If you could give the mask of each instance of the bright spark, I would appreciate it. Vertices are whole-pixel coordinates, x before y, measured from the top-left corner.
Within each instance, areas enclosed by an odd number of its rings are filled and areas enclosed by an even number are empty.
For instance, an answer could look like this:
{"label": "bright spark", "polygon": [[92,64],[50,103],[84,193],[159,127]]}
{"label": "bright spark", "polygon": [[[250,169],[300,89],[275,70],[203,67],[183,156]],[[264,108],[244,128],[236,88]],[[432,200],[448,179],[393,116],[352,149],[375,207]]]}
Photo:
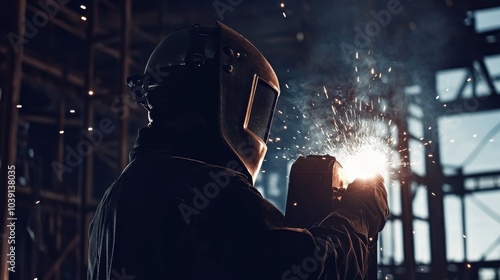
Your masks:
{"label": "bright spark", "polygon": [[388,158],[387,154],[380,150],[376,150],[377,144],[373,143],[359,147],[354,151],[347,153],[340,151],[340,154],[335,154],[346,171],[349,181],[351,182],[358,178],[371,178],[378,174],[383,175],[387,173],[387,164]]}

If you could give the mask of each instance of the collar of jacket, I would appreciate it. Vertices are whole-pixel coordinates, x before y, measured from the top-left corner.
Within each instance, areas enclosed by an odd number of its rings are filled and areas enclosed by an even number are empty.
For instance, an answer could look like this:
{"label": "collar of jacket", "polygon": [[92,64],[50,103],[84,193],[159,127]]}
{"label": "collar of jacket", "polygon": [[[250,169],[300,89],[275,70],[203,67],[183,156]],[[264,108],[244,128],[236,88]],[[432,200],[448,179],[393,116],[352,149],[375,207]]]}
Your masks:
{"label": "collar of jacket", "polygon": [[182,156],[192,158],[203,157],[204,152],[203,149],[208,147],[203,147],[202,142],[199,137],[182,132],[151,127],[146,127],[139,129],[133,150],[130,153],[129,158],[132,160],[137,157],[137,154],[145,150],[160,150],[168,152],[172,155],[177,156]]}
{"label": "collar of jacket", "polygon": [[138,156],[142,151],[160,150],[169,153],[170,155],[188,158],[219,166],[225,166],[228,161],[233,160],[233,158],[227,155],[219,142],[210,138],[208,132],[191,133],[156,127],[145,127],[140,129],[133,149],[129,155],[130,162]]}

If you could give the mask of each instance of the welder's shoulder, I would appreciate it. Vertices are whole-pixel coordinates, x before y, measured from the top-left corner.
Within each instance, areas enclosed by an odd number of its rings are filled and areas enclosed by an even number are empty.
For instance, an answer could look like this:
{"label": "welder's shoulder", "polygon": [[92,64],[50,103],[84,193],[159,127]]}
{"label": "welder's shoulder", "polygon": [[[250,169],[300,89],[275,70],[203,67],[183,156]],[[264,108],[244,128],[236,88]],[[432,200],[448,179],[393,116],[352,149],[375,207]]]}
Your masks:
{"label": "welder's shoulder", "polygon": [[146,153],[141,154],[132,160],[123,171],[118,180],[120,183],[135,182],[139,181],[141,185],[154,184],[167,184],[179,180],[185,180],[190,177],[198,175],[196,171],[203,163],[187,159],[176,157],[164,151],[149,151]]}
{"label": "welder's shoulder", "polygon": [[116,182],[124,193],[132,191],[136,197],[141,195],[134,191],[153,191],[160,188],[166,188],[171,190],[173,195],[185,194],[187,188],[193,196],[209,200],[212,208],[216,205],[223,208],[240,209],[243,211],[233,211],[243,216],[250,210],[252,217],[264,217],[270,222],[282,223],[283,217],[282,213],[266,200],[262,196],[249,182],[246,177],[230,168],[208,164],[203,162],[187,158],[179,157],[160,152],[156,152],[136,157],[127,167]]}

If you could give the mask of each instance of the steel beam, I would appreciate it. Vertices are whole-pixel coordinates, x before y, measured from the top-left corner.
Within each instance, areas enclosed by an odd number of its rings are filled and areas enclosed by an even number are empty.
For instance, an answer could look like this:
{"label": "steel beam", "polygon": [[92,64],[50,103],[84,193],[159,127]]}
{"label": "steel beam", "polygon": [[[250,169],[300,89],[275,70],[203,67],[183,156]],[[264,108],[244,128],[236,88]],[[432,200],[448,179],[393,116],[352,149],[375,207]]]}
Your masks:
{"label": "steel beam", "polygon": [[119,114],[120,125],[119,126],[119,149],[118,153],[119,159],[119,164],[118,169],[121,170],[128,164],[128,135],[130,108],[123,102],[128,96],[128,90],[125,82],[127,77],[129,76],[130,37],[131,15],[131,0],[122,0],[121,15],[121,26],[120,35],[121,41],[120,48],[121,52],[120,61],[120,73],[118,83],[118,98],[122,107],[122,111]]}
{"label": "steel beam", "polygon": [[[413,222],[414,218],[413,213],[413,196],[411,191],[412,175],[410,163],[409,144],[409,135],[406,121],[407,119],[407,115],[406,110],[399,110],[398,115],[394,117],[394,122],[398,129],[398,152],[399,150],[402,165],[399,171],[399,178],[401,190],[401,203],[402,211],[401,216],[403,232],[404,274],[405,279],[412,280],[416,278],[416,266],[414,252],[415,252],[414,245]],[[392,104],[393,107],[402,106],[406,107],[406,104]],[[394,102],[394,98],[390,98],[391,103]],[[403,92],[396,93],[403,95]]]}
{"label": "steel beam", "polygon": [[[82,163],[83,169],[81,173],[80,190],[79,228],[80,241],[79,244],[79,260],[77,274],[75,278],[81,280],[87,279],[87,257],[88,235],[88,202],[91,197],[92,185],[94,181],[93,174],[93,152],[91,148],[89,153],[84,157]],[[82,96],[84,105],[82,139],[90,138],[88,128],[93,127],[94,117],[93,98],[94,90],[94,73],[95,51],[95,46],[92,39],[95,34],[96,27],[98,24],[98,11],[99,1],[95,0],[89,7],[89,17],[87,21],[87,39],[86,43],[87,57],[87,63],[85,79],[85,84]]]}
{"label": "steel beam", "polygon": [[[444,177],[441,167],[438,133],[438,114],[433,110],[429,110],[425,115],[422,121],[424,129],[423,133],[425,141],[432,140],[430,144],[425,146],[425,170],[424,183],[427,188],[427,196],[429,219],[431,262],[431,270],[430,275],[432,279],[447,279],[446,243],[444,218],[443,195],[442,187],[444,183]],[[435,87],[436,83],[435,69],[428,69],[427,71],[423,71],[422,76],[423,83],[422,94],[425,100],[429,102],[440,103],[436,99]]]}
{"label": "steel beam", "polygon": [[[20,92],[22,77],[22,66],[24,51],[24,44],[20,43],[17,49],[12,48],[8,48],[7,63],[4,85],[0,97],[0,112],[2,121],[0,125],[0,134],[3,138],[0,144],[0,193],[1,205],[3,205],[1,211],[0,224],[2,224],[2,235],[0,263],[0,279],[9,280],[8,259],[7,255],[9,246],[7,240],[8,233],[7,228],[8,218],[10,217],[7,206],[8,172],[8,166],[12,165],[16,165],[18,123],[18,111],[17,107],[20,97]],[[23,18],[24,20],[26,5],[26,0],[10,0],[6,6],[10,13],[9,21],[10,30],[23,39],[25,32]]]}
{"label": "steel beam", "polygon": [[52,265],[51,265],[42,279],[45,280],[49,280],[58,273],[62,264],[67,257],[69,253],[70,253],[77,248],[78,243],[80,239],[78,235],[75,235],[70,241],[64,249],[58,256],[57,258]]}

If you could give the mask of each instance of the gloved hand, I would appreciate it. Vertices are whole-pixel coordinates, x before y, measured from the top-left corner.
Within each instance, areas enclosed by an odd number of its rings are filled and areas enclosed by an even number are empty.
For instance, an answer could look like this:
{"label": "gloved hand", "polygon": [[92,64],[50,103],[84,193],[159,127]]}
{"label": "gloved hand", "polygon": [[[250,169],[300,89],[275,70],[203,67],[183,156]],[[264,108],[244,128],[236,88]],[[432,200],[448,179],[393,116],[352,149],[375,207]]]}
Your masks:
{"label": "gloved hand", "polygon": [[337,215],[348,219],[354,227],[356,231],[367,234],[369,238],[373,237],[384,228],[389,211],[388,206],[387,193],[384,184],[384,178],[378,174],[372,178],[366,179],[357,179],[348,186],[344,193],[340,202],[334,211]]}

